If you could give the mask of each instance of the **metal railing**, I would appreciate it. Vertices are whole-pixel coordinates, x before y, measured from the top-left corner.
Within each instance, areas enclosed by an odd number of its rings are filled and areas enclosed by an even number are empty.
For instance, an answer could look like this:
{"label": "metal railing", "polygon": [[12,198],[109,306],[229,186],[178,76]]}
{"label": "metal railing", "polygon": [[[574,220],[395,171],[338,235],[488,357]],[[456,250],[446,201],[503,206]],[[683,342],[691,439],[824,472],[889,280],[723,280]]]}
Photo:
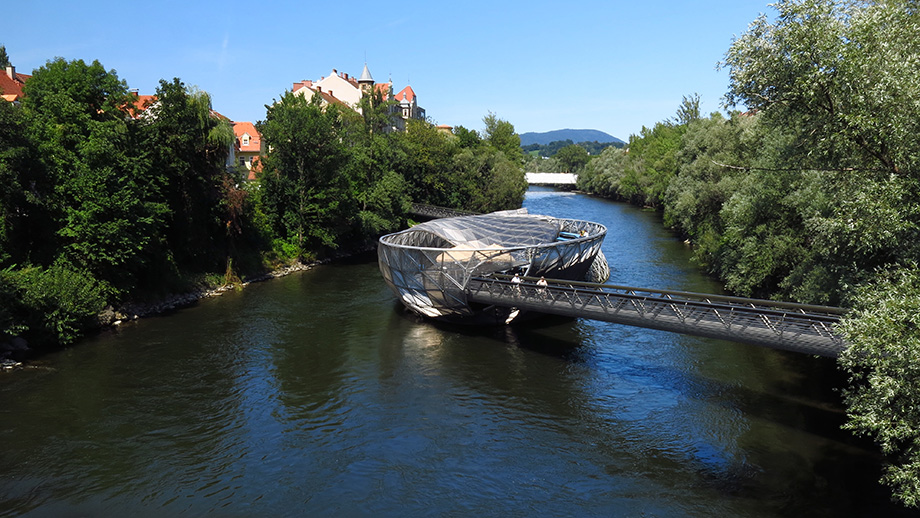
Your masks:
{"label": "metal railing", "polygon": [[535,278],[524,278],[522,283],[512,282],[509,275],[471,278],[465,289],[468,301],[581,318],[586,318],[746,343],[835,358],[846,346],[834,331],[834,326],[846,311],[840,308],[668,290],[659,290],[602,284],[549,280],[547,286],[538,286]]}

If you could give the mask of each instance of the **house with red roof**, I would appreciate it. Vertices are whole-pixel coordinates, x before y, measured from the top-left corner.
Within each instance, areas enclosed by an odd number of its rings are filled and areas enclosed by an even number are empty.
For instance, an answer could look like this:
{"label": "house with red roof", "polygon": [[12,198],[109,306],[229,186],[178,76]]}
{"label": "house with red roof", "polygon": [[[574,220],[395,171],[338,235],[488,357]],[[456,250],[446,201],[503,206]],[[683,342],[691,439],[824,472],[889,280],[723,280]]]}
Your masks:
{"label": "house with red roof", "polygon": [[234,155],[237,161],[238,171],[246,174],[247,180],[253,180],[257,179],[257,173],[261,172],[261,156],[263,152],[262,140],[260,134],[252,122],[233,122],[233,128],[236,139],[234,149]]}
{"label": "house with red roof", "polygon": [[402,118],[406,121],[410,119],[425,120],[426,116],[424,108],[419,107],[417,101],[417,97],[411,86],[407,86],[393,97],[399,102],[399,107]]}
{"label": "house with red roof", "polygon": [[406,86],[399,94],[393,95],[393,84],[391,80],[386,83],[376,84],[365,63],[361,76],[357,78],[346,73],[333,69],[332,74],[317,81],[307,80],[293,83],[292,91],[296,94],[311,97],[319,93],[324,105],[335,104],[360,112],[359,103],[364,96],[377,92],[384,101],[399,101],[399,106],[393,108],[393,113],[398,115],[391,130],[405,130],[406,121],[410,119],[425,120],[425,110],[417,105],[417,97],[411,86]]}
{"label": "house with red roof", "polygon": [[14,66],[8,65],[5,70],[5,73],[0,73],[0,95],[5,101],[18,104],[23,96],[23,87],[26,81],[31,78],[31,75],[17,73]]}

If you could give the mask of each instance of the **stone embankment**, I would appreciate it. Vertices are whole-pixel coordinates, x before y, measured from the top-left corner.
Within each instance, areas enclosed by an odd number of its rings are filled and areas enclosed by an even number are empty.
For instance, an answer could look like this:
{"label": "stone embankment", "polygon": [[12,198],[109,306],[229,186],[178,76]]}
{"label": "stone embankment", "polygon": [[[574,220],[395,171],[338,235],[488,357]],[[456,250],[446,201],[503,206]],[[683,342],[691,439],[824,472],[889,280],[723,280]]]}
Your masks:
{"label": "stone embankment", "polygon": [[[130,303],[118,308],[108,307],[99,314],[97,320],[99,328],[104,328],[118,326],[128,322],[188,306],[201,299],[219,296],[228,291],[241,288],[255,282],[260,282],[311,269],[324,261],[305,264],[299,262],[258,277],[252,278],[240,283],[230,284],[208,289],[202,289],[180,294],[174,294],[154,303]],[[0,371],[8,371],[23,367],[22,361],[29,356],[31,349],[26,341],[19,337],[15,337],[7,342],[0,342]]]}

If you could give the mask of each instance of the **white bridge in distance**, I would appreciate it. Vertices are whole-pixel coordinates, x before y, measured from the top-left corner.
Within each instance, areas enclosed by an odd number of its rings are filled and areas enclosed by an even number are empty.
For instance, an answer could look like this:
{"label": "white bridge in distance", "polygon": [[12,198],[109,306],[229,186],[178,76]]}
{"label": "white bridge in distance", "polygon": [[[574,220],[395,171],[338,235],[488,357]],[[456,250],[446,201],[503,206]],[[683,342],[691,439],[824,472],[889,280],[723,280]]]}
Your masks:
{"label": "white bridge in distance", "polygon": [[536,173],[529,172],[525,173],[528,184],[533,185],[575,185],[577,181],[578,175],[571,173]]}

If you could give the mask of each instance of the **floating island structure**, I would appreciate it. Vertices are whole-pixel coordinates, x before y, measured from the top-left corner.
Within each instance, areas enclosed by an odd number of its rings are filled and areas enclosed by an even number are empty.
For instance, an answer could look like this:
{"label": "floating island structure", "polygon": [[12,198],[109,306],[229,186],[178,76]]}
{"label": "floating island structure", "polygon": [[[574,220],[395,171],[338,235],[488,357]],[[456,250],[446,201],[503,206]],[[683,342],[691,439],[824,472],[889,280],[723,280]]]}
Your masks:
{"label": "floating island structure", "polygon": [[603,283],[609,278],[609,267],[600,249],[607,231],[605,226],[593,222],[530,214],[522,210],[438,219],[422,223],[400,232],[380,237],[378,249],[379,267],[386,283],[409,309],[424,316],[455,321],[508,321],[512,309],[467,302],[465,289],[470,279],[497,273]]}

